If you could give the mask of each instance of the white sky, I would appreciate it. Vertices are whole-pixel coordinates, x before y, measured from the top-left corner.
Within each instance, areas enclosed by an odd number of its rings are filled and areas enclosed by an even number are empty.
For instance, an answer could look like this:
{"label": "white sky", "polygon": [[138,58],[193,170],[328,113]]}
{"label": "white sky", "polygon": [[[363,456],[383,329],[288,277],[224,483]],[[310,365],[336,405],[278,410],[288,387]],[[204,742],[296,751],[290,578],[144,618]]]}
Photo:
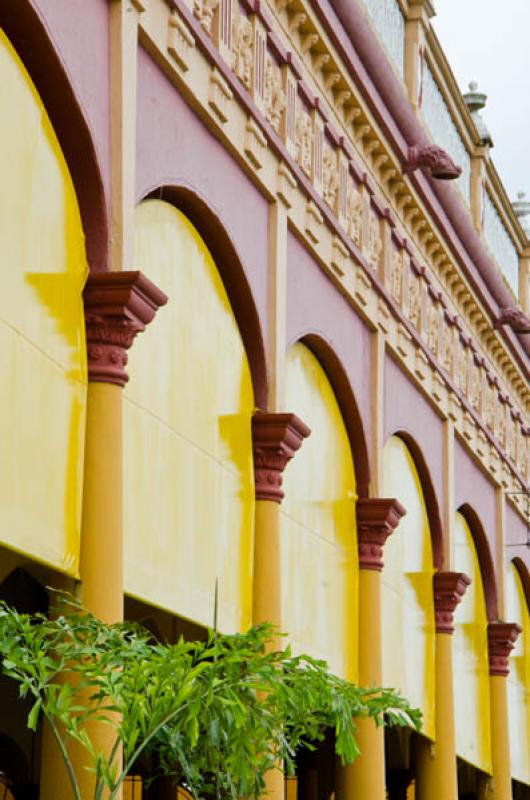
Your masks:
{"label": "white sky", "polygon": [[515,199],[518,191],[525,191],[530,198],[530,0],[466,0],[435,0],[437,15],[433,20],[434,27],[461,89],[466,93],[470,80],[476,80],[480,90],[488,95],[487,107],[482,113],[494,142],[492,158],[511,199]]}

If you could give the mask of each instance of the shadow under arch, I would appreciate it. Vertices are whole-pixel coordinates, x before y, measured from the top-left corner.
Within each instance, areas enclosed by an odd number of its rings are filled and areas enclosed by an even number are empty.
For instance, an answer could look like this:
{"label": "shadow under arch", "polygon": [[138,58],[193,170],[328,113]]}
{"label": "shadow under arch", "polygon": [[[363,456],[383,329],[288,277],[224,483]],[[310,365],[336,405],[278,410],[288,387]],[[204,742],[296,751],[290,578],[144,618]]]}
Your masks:
{"label": "shadow under arch", "polygon": [[520,579],[522,586],[529,613],[530,613],[530,570],[523,560],[519,557],[513,557],[512,562],[516,569]]}
{"label": "shadow under arch", "polygon": [[[370,471],[369,459],[366,438],[362,421],[355,396],[346,372],[341,361],[329,343],[319,333],[309,332],[300,337],[297,341],[305,345],[318,360],[327,376],[333,389],[346,429],[353,458],[358,497],[367,498],[369,493]],[[289,342],[289,347],[293,346],[296,342]]]}
{"label": "shadow under arch", "polygon": [[264,411],[267,407],[267,370],[265,349],[259,316],[248,280],[236,249],[222,222],[204,199],[188,186],[164,186],[152,190],[139,200],[156,199],[170,203],[183,213],[190,221],[200,234],[212,256],[228,295],[230,302],[243,342],[249,363],[256,406]]}
{"label": "shadow under arch", "polygon": [[444,538],[438,500],[429,469],[420,447],[412,435],[408,432],[398,428],[390,434],[399,438],[404,442],[408,449],[414,462],[419,477],[424,498],[432,544],[433,566],[440,571],[444,565]]}
{"label": "shadow under arch", "polygon": [[465,519],[470,529],[477,554],[482,581],[488,622],[498,621],[498,601],[497,584],[494,564],[488,540],[480,518],[475,510],[469,504],[465,503],[460,506],[457,510]]}
{"label": "shadow under arch", "polygon": [[0,4],[0,25],[22,61],[34,84],[45,108],[67,164],[74,186],[78,203],[85,237],[87,257],[91,272],[104,271],[107,266],[108,232],[108,218],[102,177],[95,147],[89,127],[59,55],[50,39],[44,23],[28,0],[3,0]]}

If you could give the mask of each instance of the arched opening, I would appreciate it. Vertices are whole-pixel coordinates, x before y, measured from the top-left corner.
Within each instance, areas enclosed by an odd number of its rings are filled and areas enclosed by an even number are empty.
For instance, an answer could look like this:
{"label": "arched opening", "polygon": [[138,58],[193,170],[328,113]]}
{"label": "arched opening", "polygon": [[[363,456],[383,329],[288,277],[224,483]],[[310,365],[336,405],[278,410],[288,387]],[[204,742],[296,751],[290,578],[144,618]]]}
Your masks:
{"label": "arched opening", "polygon": [[[27,718],[33,702],[32,698],[20,699],[18,683],[4,675],[0,675],[0,706],[2,710],[0,717],[0,797],[5,793],[6,800],[11,797],[22,800],[37,800],[40,764],[41,728],[34,733],[27,728]],[[0,582],[0,599],[20,613],[48,613],[48,594],[40,583],[31,574],[21,567],[16,567]]]}
{"label": "arched opening", "polygon": [[129,366],[131,379],[124,393],[125,589],[129,595],[205,626],[213,623],[216,580],[219,588],[219,627],[226,632],[246,629],[252,620],[252,553],[254,514],[254,494],[251,429],[254,398],[249,364],[237,321],[215,261],[196,228],[183,213],[163,200],[146,200],[136,211],[135,264],[172,299],[157,318],[156,337],[146,332],[131,351]]}
{"label": "arched opening", "polygon": [[[434,672],[435,644],[434,605],[432,585],[435,564],[433,556],[434,550],[427,500],[417,466],[409,447],[401,437],[394,435],[387,440],[383,453],[383,494],[387,497],[396,497],[408,511],[398,527],[385,544],[381,589],[383,685],[398,688],[412,705],[421,709],[423,714],[423,737],[435,741],[434,707],[435,703],[435,676]],[[386,731],[385,740],[387,789],[390,800],[406,797],[414,785],[414,760],[415,740],[409,729]]]}
{"label": "arched opening", "polygon": [[82,291],[88,270],[83,229],[75,189],[62,151],[44,105],[24,65],[4,32],[0,29],[0,80],[3,96],[0,112],[1,139],[0,160],[3,188],[0,198],[0,239],[2,243],[2,268],[0,272],[0,344],[3,378],[0,388],[0,436],[4,468],[0,485],[0,543],[74,576],[78,573],[87,374]]}
{"label": "arched opening", "polygon": [[[332,672],[354,682],[358,675],[358,566],[355,506],[357,496],[355,471],[347,430],[331,384],[321,364],[304,343],[297,343],[288,351],[286,367],[286,407],[298,414],[313,432],[285,470],[284,481],[285,496],[281,506],[281,545],[282,629],[287,633],[294,652],[305,652],[327,661]],[[301,751],[298,756],[298,798],[329,798],[334,791],[335,761],[332,732],[312,751]]]}
{"label": "arched opening", "polygon": [[228,297],[246,351],[251,373],[254,396],[256,406],[262,410],[267,409],[267,369],[264,342],[259,318],[250,287],[234,243],[231,239],[221,221],[210,208],[205,200],[196,194],[191,188],[183,186],[164,186],[152,191],[148,196],[149,199],[164,201],[179,210],[191,223],[205,244],[216,266]]}
{"label": "arched opening", "polygon": [[453,664],[456,753],[459,760],[459,794],[463,797],[478,789],[481,781],[491,774],[490,707],[489,667],[487,634],[488,614],[482,571],[476,542],[477,528],[469,525],[469,508],[456,514],[454,528],[453,549],[454,571],[466,573],[471,580],[455,615],[453,642]]}
{"label": "arched opening", "polygon": [[530,612],[521,575],[524,565],[512,563],[508,565],[505,585],[506,595],[506,617],[509,621],[518,623],[522,631],[510,656],[508,683],[508,702],[510,757],[513,780],[519,785],[514,792],[514,797],[525,797],[524,790],[530,795],[530,752],[528,744],[528,738],[530,731]]}
{"label": "arched opening", "polygon": [[[50,40],[45,24],[29,0],[3,0],[0,9],[0,26],[21,59],[46,110],[46,117],[54,131],[69,168],[78,199],[85,238],[88,262],[92,271],[102,271],[107,267],[108,223],[105,197],[99,162],[90,129],[65,70],[60,55]],[[4,99],[2,113],[16,119],[16,105]],[[4,133],[4,119],[2,115],[2,130]],[[5,88],[3,75],[1,87]]]}
{"label": "arched opening", "polygon": [[363,425],[356,400],[346,373],[342,364],[336,353],[322,337],[314,333],[308,333],[301,340],[313,353],[323,368],[332,386],[348,436],[354,463],[358,497],[368,497],[370,478],[370,470],[367,443]]}

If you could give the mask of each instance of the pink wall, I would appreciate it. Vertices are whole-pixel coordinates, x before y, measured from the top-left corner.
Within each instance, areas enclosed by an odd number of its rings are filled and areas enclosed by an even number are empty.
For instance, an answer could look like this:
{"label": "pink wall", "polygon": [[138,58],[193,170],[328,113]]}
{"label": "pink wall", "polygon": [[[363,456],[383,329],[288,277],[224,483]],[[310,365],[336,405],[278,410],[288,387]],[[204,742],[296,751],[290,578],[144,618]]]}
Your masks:
{"label": "pink wall", "polygon": [[267,327],[268,205],[221,143],[212,135],[145,51],[140,47],[138,66],[137,178],[137,201],[159,186],[182,186],[191,188],[207,205],[223,226],[236,250],[252,292],[265,340]]}

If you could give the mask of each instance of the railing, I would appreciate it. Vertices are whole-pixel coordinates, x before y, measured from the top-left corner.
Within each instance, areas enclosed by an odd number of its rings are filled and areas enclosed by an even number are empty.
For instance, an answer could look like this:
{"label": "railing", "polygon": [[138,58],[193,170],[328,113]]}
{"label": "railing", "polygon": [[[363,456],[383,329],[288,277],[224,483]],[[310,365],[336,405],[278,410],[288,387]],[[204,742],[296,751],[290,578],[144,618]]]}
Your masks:
{"label": "railing", "polygon": [[516,299],[518,297],[519,271],[519,259],[517,249],[504,224],[487,190],[485,189],[483,203],[483,230],[484,238],[507,283],[511,289]]}
{"label": "railing", "polygon": [[403,78],[404,74],[405,19],[397,0],[361,0],[370,17],[374,27],[378,34],[391,60],[399,75]]}
{"label": "railing", "polygon": [[470,156],[432,72],[429,66],[426,62],[423,69],[423,79],[421,97],[421,108],[423,119],[432,137],[433,142],[445,149],[453,159],[462,169],[462,174],[456,183],[467,205],[470,205]]}

